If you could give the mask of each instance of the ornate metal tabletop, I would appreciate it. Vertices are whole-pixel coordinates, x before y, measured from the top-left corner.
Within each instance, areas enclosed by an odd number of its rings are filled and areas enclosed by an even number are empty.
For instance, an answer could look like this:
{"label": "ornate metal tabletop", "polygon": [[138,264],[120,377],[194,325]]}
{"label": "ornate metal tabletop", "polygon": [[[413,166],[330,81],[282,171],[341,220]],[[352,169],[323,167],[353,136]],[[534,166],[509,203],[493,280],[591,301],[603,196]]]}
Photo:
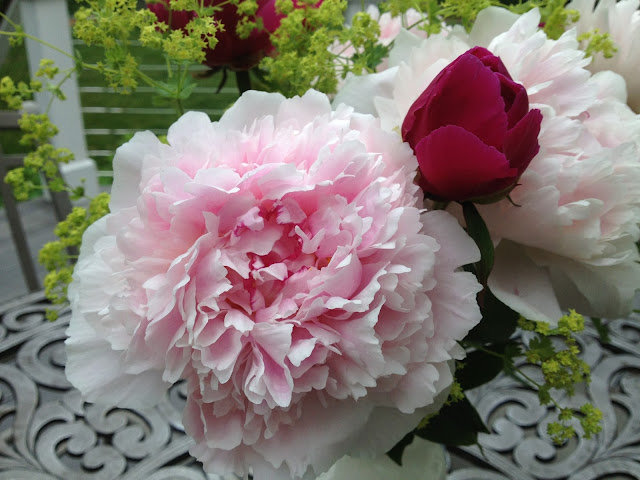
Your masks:
{"label": "ornate metal tabletop", "polygon": [[[64,341],[68,315],[50,324],[44,317],[47,304],[40,293],[0,306],[0,425],[0,480],[32,480],[75,479],[172,480],[220,479],[203,473],[201,466],[188,455],[191,440],[185,436],[181,423],[181,411],[186,397],[183,385],[175,385],[155,408],[146,410],[110,409],[82,402],[78,391],[72,388],[64,376]],[[640,318],[635,315],[630,318],[609,321],[610,343],[603,346],[595,330],[587,329],[580,338],[583,356],[593,371],[592,382],[565,403],[577,406],[589,401],[603,411],[603,431],[591,440],[573,440],[556,448],[545,433],[547,423],[555,419],[553,409],[539,406],[536,393],[509,377],[502,376],[472,392],[470,397],[493,434],[480,436],[480,445],[450,450],[450,480],[640,479]]]}

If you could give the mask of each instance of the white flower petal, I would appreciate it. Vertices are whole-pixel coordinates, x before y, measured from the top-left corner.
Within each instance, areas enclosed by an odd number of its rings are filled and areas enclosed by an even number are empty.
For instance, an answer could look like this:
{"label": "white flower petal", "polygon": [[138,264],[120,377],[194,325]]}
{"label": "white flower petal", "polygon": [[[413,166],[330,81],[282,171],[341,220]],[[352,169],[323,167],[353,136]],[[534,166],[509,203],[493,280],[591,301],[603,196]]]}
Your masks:
{"label": "white flower petal", "polygon": [[539,267],[527,257],[525,249],[513,243],[502,240],[496,249],[495,262],[488,281],[488,285],[492,293],[502,302],[528,319],[556,324],[562,313],[548,274],[543,268]]}

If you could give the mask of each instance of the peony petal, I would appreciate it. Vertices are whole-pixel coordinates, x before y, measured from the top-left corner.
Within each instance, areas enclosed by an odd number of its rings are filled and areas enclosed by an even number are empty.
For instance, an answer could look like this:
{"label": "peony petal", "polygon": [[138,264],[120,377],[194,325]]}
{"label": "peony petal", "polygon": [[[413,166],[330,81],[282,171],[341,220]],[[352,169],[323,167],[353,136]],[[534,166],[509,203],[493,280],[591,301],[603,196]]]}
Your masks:
{"label": "peony petal", "polygon": [[336,95],[333,101],[334,107],[341,104],[345,104],[353,107],[357,112],[375,115],[376,111],[374,103],[374,98],[378,96],[389,96],[393,90],[393,81],[396,75],[397,68],[392,68],[378,74],[369,75],[365,78],[353,75],[347,77],[344,85]]}
{"label": "peony petal", "polygon": [[166,149],[157,138],[157,137],[148,131],[136,133],[132,139],[117,149],[113,161],[114,177],[114,181],[111,190],[110,211],[114,212],[124,208],[136,206],[136,201],[140,193],[141,171],[145,157],[156,155],[161,156],[160,152]]}
{"label": "peony petal", "polygon": [[449,125],[436,130],[418,143],[415,150],[420,168],[424,190],[436,198],[462,200],[479,197],[496,191],[495,184],[497,178],[505,187],[514,182],[517,177],[517,170],[510,167],[506,157],[496,149],[485,144],[473,134],[458,126]]}
{"label": "peony petal", "polygon": [[[402,126],[403,139],[415,149],[420,140],[442,126],[456,125],[472,133],[483,142],[500,150],[507,128],[507,117],[505,111],[505,104],[501,96],[499,80],[494,73],[472,54],[468,53],[462,55],[444,69],[414,103],[407,114]],[[469,88],[470,83],[474,88]]]}
{"label": "peony petal", "polygon": [[446,466],[445,451],[443,446],[422,439],[416,436],[404,450],[401,465],[396,464],[387,454],[373,459],[365,458],[357,458],[346,456],[341,459],[327,472],[319,477],[317,480],[417,480],[425,477],[427,471],[429,480],[446,480]]}
{"label": "peony petal", "polygon": [[540,147],[537,139],[539,134],[542,120],[542,115],[539,109],[533,109],[526,114],[513,128],[508,131],[505,139],[503,151],[506,157],[509,161],[510,166],[517,169],[519,176],[523,173],[529,165],[532,159],[538,154]]}
{"label": "peony petal", "polygon": [[504,8],[493,6],[489,6],[479,12],[469,35],[469,45],[476,45],[488,47],[491,40],[500,34],[509,30],[518,18],[518,15]]}
{"label": "peony petal", "polygon": [[96,331],[92,329],[80,313],[76,310],[73,314],[67,333],[68,338],[65,342],[67,357],[65,373],[70,382],[82,391],[87,401],[129,408],[147,408],[153,406],[159,402],[171,384],[163,382],[161,370],[148,370],[135,375],[125,373],[121,360],[121,351],[114,350],[109,342],[98,335]]}
{"label": "peony petal", "polygon": [[527,319],[546,322],[556,325],[562,314],[557,298],[552,287],[549,275],[544,269],[539,267],[526,256],[526,250],[514,243],[502,240],[495,250],[495,263],[488,280],[488,285],[494,295],[501,301]]}
{"label": "peony petal", "polygon": [[250,127],[254,120],[261,117],[271,116],[275,117],[284,99],[283,95],[251,90],[246,92],[224,113],[219,122],[225,128],[243,131],[242,130]]}
{"label": "peony petal", "polygon": [[501,93],[506,105],[506,109],[508,121],[508,128],[510,129],[528,113],[529,109],[529,103],[527,93],[523,86],[504,76],[499,76],[501,83]]}

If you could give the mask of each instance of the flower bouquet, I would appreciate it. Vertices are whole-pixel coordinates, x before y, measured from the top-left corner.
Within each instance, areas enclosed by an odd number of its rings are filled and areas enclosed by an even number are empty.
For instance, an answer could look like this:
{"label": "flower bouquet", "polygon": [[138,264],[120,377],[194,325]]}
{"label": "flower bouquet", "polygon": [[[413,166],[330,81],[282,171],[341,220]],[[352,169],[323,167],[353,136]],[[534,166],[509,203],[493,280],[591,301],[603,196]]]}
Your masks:
{"label": "flower bouquet", "polygon": [[[70,301],[66,375],[88,401],[126,407],[154,406],[175,382],[187,381],[184,431],[195,440],[191,452],[209,473],[258,479],[443,478],[446,472],[440,445],[469,445],[487,430],[464,393],[504,372],[537,389],[541,404],[557,409],[558,421],[548,425],[550,442],[598,433],[600,412],[589,403],[576,410],[558,400],[590,375],[573,335],[584,327],[584,314],[606,335],[604,318],[627,314],[640,279],[637,244],[640,234],[640,124],[635,87],[623,76],[637,68],[638,0],[610,1],[535,2],[498,6],[482,1],[395,1],[362,10],[346,23],[342,0],[206,2],[164,0],[137,10],[135,2],[91,0],[76,13],[75,34],[82,40],[105,47],[105,62],[93,65],[76,58],[74,69],[100,69],[114,88],[129,93],[141,80],[174,101],[181,115],[163,137],[141,131],[116,151],[111,196],[99,195],[86,210],[77,207],[58,229],[62,240],[44,247],[41,257],[51,270],[47,290],[56,302]],[[185,67],[190,61],[235,74],[242,96],[215,122],[203,113],[180,111],[194,84]],[[55,180],[61,153],[48,146],[45,117],[24,122],[37,148],[29,165],[8,175],[20,194],[26,189],[25,168],[40,169]],[[135,36],[145,46],[162,50],[168,62],[180,66],[178,77],[162,83],[143,74],[127,47]],[[42,83],[17,85],[5,77],[0,94],[15,107]],[[39,75],[53,79],[60,73],[45,61]],[[518,367],[522,361],[540,367],[533,376]],[[67,248],[80,248],[77,260],[68,264]]]}

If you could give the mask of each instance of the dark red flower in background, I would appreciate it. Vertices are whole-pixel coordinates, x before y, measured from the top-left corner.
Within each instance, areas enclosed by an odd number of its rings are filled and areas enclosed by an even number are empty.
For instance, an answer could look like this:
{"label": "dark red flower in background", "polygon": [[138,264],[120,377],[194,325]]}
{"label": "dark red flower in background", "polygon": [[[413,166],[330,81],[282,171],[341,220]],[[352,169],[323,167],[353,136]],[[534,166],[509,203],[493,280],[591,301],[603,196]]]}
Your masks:
{"label": "dark red flower in background", "polygon": [[[264,30],[254,30],[247,39],[241,39],[236,32],[236,26],[241,17],[238,13],[235,5],[226,2],[214,15],[216,19],[225,26],[224,31],[216,33],[218,42],[214,49],[207,49],[204,64],[213,68],[218,67],[228,67],[234,70],[246,70],[258,64],[261,59],[273,50],[269,35],[278,29],[283,15],[276,13],[275,0],[258,0],[258,9],[255,15],[263,20]],[[171,30],[183,29],[197,14],[192,11],[169,11],[170,0],[162,0],[155,3],[148,3],[147,7],[154,12],[159,21],[168,24]],[[204,0],[204,6],[210,6],[222,3],[222,0]]]}
{"label": "dark red flower in background", "polygon": [[539,150],[538,138],[542,117],[539,109],[530,110],[526,89],[512,79],[501,60],[485,48],[475,47],[454,60],[436,77],[409,109],[402,126],[402,137],[413,149],[417,157],[421,173],[421,186],[427,195],[436,200],[481,201],[505,195],[516,185],[517,181]]}

